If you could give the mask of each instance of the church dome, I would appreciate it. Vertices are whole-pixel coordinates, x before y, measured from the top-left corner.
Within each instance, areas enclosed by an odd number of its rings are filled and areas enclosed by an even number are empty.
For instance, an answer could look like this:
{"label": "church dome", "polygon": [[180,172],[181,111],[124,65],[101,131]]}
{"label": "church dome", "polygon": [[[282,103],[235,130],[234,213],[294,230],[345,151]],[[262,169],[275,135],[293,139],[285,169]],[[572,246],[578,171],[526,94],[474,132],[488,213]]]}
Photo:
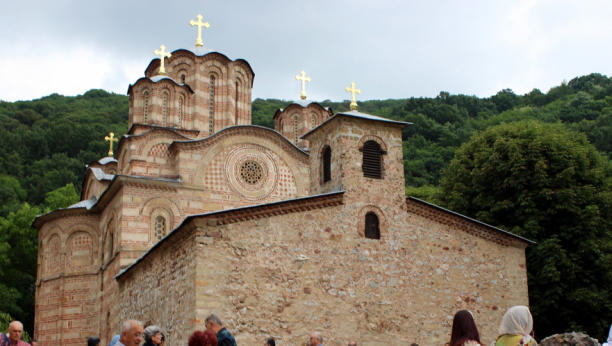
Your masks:
{"label": "church dome", "polygon": [[99,163],[103,165],[114,162],[114,163],[118,163],[118,161],[113,157],[106,157],[99,160]]}

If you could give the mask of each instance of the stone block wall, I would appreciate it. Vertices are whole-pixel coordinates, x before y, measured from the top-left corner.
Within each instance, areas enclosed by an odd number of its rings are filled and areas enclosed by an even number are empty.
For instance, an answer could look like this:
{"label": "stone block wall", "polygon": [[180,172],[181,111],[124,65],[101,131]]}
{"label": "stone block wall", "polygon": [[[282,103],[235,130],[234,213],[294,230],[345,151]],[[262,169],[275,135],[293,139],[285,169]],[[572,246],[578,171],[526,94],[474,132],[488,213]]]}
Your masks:
{"label": "stone block wall", "polygon": [[[196,268],[195,281],[186,281],[195,291],[195,306],[183,305],[182,315],[194,314],[192,326],[179,323],[183,334],[180,339],[169,339],[169,345],[182,345],[185,333],[204,328],[204,319],[211,313],[218,314],[236,337],[239,344],[258,344],[268,337],[275,337],[281,345],[302,345],[313,330],[321,331],[329,344],[345,344],[352,339],[366,345],[390,344],[400,346],[416,341],[419,345],[440,345],[449,340],[453,314],[458,310],[469,309],[473,312],[485,345],[494,339],[505,310],[517,304],[528,305],[524,252],[525,244],[491,229],[469,232],[456,225],[449,225],[436,220],[434,210],[418,213],[411,211],[388,216],[380,241],[365,238],[359,215],[350,204],[324,202],[297,207],[290,200],[268,209],[264,206],[243,211],[239,216],[234,212],[193,218],[164,242],[165,249],[176,248],[175,254],[182,253],[180,261],[192,260],[184,249],[192,241]],[[144,307],[151,298],[142,299],[131,287],[143,282],[129,273],[142,273],[151,268],[155,278],[163,273],[168,251],[160,248],[153,251],[121,277],[121,299],[138,307],[139,318],[170,327],[167,321],[159,320],[157,309]],[[180,300],[170,293],[165,304],[176,305]],[[469,224],[474,230],[480,226]],[[127,304],[121,310],[129,311]]]}
{"label": "stone block wall", "polygon": [[120,295],[117,301],[116,323],[132,318],[140,320],[147,325],[155,324],[161,328],[166,337],[166,345],[186,345],[188,338],[194,330],[195,298],[197,281],[196,276],[196,257],[201,248],[196,245],[194,231],[187,231],[172,237],[172,241],[160,243],[155,257],[149,257],[137,263],[136,268],[123,276],[119,281]]}

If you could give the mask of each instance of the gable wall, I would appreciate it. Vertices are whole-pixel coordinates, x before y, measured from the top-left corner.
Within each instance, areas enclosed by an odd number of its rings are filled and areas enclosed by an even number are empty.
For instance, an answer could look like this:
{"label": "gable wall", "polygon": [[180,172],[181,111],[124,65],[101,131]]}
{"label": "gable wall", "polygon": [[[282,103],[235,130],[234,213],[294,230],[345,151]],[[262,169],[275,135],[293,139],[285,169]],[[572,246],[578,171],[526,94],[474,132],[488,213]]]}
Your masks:
{"label": "gable wall", "polygon": [[[391,344],[400,346],[416,341],[420,345],[440,345],[449,340],[452,317],[457,310],[468,309],[474,313],[484,345],[492,341],[506,309],[517,304],[528,305],[524,246],[513,241],[504,246],[411,212],[386,215],[383,221],[381,241],[364,238],[361,211],[349,204],[324,208],[273,216],[242,215],[253,220],[221,225],[221,220],[198,218],[177,232],[184,240],[197,222],[196,234],[189,238],[196,250],[191,256],[174,250],[185,261],[195,257],[197,272],[192,288],[196,291],[194,306],[185,306],[181,314],[195,313],[194,324],[183,330],[190,332],[204,327],[204,319],[211,313],[218,314],[236,337],[239,344],[255,344],[273,335],[281,345],[302,345],[312,331],[321,330],[327,343],[345,343],[352,339],[363,345]],[[134,292],[142,277],[124,276],[120,280],[122,302],[131,298],[140,318],[162,324],[166,322],[157,318],[157,308],[144,308],[152,301],[141,298]],[[138,273],[146,269],[154,278],[168,274],[166,252],[160,248],[146,256],[147,266],[137,264],[131,271]],[[178,301],[171,293],[164,304],[175,305]],[[180,345],[183,340],[169,339],[169,345]],[[167,240],[169,248],[177,246],[172,237]]]}

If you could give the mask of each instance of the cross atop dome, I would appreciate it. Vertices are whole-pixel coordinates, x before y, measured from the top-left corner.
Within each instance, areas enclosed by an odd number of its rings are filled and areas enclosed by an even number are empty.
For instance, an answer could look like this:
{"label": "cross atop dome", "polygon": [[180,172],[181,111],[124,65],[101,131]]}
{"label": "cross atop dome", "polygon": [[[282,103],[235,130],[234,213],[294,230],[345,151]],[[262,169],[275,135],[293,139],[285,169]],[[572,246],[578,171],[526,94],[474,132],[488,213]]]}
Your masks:
{"label": "cross atop dome", "polygon": [[197,26],[198,28],[198,36],[196,42],[196,47],[203,47],[203,42],[201,37],[202,27],[205,27],[207,30],[210,26],[211,25],[207,22],[202,22],[203,15],[199,14],[197,16],[198,21],[197,22],[193,20],[189,22],[191,26]]}

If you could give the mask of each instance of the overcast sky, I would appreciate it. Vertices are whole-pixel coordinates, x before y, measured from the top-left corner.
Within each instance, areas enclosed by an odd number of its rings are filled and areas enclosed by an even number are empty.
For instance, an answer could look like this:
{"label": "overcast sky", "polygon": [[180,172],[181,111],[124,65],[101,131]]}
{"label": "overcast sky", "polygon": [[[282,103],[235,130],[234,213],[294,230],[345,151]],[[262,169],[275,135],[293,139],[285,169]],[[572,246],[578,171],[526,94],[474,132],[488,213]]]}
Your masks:
{"label": "overcast sky", "polygon": [[294,78],[303,69],[312,80],[307,86],[308,99],[341,101],[351,96],[343,90],[353,81],[362,91],[359,100],[436,96],[441,91],[487,97],[504,88],[511,88],[517,93],[525,93],[535,88],[545,91],[563,81],[594,72],[610,75],[612,67],[612,0],[539,0],[486,1],[440,0],[436,1],[332,0],[250,0],[178,1],[136,0],[72,1],[68,0],[40,1],[0,1],[0,100],[10,101],[35,99],[51,94],[78,95],[96,87],[125,95],[129,84],[136,81],[154,56],[153,51],[163,44],[171,51],[194,46],[198,30],[188,24],[200,12],[211,27],[203,32],[204,45],[226,55],[231,59],[246,58],[256,73],[252,98],[299,99],[301,84]]}

